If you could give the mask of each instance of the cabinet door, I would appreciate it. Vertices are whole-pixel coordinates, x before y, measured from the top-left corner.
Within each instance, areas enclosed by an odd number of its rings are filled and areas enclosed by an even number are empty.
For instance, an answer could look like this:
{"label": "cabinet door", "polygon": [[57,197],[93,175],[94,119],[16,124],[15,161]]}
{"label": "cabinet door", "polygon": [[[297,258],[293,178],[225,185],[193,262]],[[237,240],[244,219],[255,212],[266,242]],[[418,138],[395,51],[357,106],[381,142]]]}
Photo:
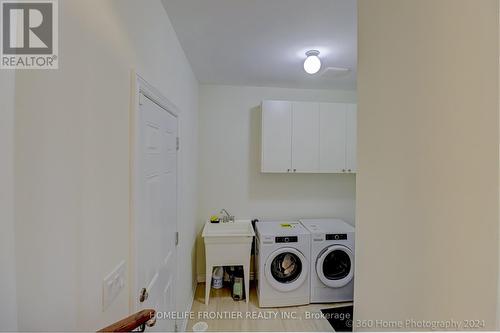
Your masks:
{"label": "cabinet door", "polygon": [[350,172],[355,173],[357,170],[357,104],[347,104],[346,125],[347,134],[346,151],[346,169]]}
{"label": "cabinet door", "polygon": [[277,173],[290,172],[291,168],[291,148],[292,126],[292,109],[291,102],[283,101],[264,101],[262,104],[262,172]]}
{"label": "cabinet door", "polygon": [[340,173],[345,172],[346,168],[346,111],[347,107],[346,104],[336,103],[322,103],[320,106],[320,123],[319,121],[320,133],[320,172],[325,173]]}
{"label": "cabinet door", "polygon": [[299,173],[311,173],[319,171],[319,103],[294,102],[292,106],[292,171]]}

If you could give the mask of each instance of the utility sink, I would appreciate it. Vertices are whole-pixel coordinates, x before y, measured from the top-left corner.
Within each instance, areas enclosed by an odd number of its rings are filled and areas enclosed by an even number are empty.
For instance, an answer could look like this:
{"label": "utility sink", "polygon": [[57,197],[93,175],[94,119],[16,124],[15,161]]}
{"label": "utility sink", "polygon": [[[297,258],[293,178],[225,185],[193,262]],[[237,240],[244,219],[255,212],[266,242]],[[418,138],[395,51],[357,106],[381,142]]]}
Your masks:
{"label": "utility sink", "polygon": [[256,235],[254,231],[250,220],[236,220],[235,222],[221,223],[215,223],[207,222],[204,228],[202,236],[203,238],[218,237],[252,237]]}
{"label": "utility sink", "polygon": [[219,266],[243,266],[246,301],[249,302],[249,284],[251,252],[252,241],[255,234],[252,224],[250,220],[236,220],[235,222],[221,223],[212,223],[208,221],[204,227],[202,235],[205,244],[206,266],[205,304],[208,304],[210,293],[213,268]]}

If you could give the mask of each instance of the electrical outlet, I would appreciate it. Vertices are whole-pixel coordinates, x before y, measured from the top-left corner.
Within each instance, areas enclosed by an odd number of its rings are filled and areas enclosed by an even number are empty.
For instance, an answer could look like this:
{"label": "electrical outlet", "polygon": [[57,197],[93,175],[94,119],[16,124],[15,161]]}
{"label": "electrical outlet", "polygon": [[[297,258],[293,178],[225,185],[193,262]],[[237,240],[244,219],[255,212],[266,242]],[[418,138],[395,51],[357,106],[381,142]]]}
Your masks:
{"label": "electrical outlet", "polygon": [[126,278],[126,264],[123,260],[111,273],[104,278],[103,283],[103,312],[107,309],[116,298],[125,286]]}

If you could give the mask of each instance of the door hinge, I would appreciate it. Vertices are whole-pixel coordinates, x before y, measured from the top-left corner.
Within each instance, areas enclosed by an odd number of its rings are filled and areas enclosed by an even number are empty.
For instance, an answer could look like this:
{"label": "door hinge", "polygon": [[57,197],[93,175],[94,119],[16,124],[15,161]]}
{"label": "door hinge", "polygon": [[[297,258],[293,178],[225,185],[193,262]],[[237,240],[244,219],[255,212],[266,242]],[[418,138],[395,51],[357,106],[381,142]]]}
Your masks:
{"label": "door hinge", "polygon": [[179,232],[176,232],[175,235],[175,245],[177,246],[179,243]]}
{"label": "door hinge", "polygon": [[178,137],[176,137],[176,150],[179,151],[180,149],[180,138]]}

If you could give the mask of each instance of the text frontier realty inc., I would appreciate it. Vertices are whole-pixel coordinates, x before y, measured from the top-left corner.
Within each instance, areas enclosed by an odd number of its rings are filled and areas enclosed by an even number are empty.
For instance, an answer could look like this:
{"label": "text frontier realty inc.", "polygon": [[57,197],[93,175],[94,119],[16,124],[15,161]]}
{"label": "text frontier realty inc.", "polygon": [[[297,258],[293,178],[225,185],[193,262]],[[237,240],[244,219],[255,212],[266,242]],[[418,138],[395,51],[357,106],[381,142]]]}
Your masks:
{"label": "text frontier realty inc.", "polygon": [[260,320],[291,319],[289,320],[318,319],[324,315],[320,312],[304,312],[300,313],[293,311],[249,311],[245,312],[237,311],[202,311],[198,312],[156,312],[156,319],[175,320],[217,320],[215,319],[224,320],[237,320],[241,319]]}

